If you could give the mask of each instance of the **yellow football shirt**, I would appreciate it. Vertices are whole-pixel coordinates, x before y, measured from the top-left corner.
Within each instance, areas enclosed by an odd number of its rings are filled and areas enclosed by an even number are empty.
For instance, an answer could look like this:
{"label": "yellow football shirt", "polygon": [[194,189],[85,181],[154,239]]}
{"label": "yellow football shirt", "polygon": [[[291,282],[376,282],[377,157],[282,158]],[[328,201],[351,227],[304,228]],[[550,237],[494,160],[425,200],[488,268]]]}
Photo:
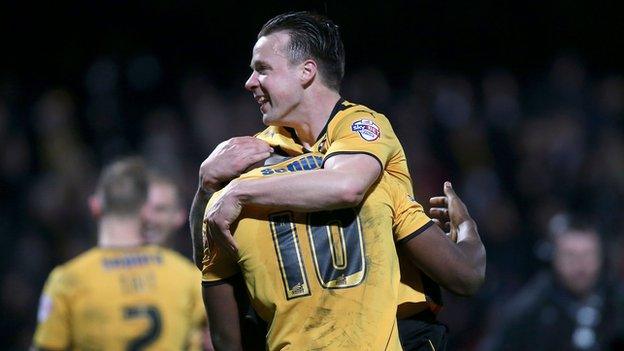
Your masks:
{"label": "yellow football shirt", "polygon": [[[412,201],[395,179],[387,179],[375,184],[359,208],[317,212],[305,214],[275,208],[246,206],[233,229],[233,234],[239,248],[237,260],[208,244],[204,258],[203,280],[208,284],[216,284],[240,272],[244,277],[252,304],[260,316],[270,323],[266,344],[270,350],[401,350],[396,328],[396,313],[400,275],[394,240],[404,239],[430,222],[419,204]],[[323,162],[322,153],[302,155],[274,165],[257,169],[244,174],[240,178],[256,178],[319,169]],[[219,191],[210,200],[208,208],[221,196]]]}
{"label": "yellow football shirt", "polygon": [[[395,179],[403,188],[405,193],[413,199],[413,190],[405,153],[388,120],[385,116],[360,104],[355,104],[341,99],[334,108],[325,127],[319,135],[315,144],[311,147],[311,151],[324,154],[323,162],[334,155],[349,153],[363,153],[371,155],[379,161],[383,171],[380,179],[390,178]],[[428,308],[436,312],[441,305],[440,290],[439,286],[413,265],[408,258],[403,255],[399,255],[401,270],[401,276],[399,317],[404,318]],[[275,150],[289,156],[295,156],[309,151],[302,146],[293,129],[283,127],[271,126],[255,136],[270,144]]]}
{"label": "yellow football shirt", "polygon": [[206,319],[199,282],[200,273],[193,264],[182,256],[170,250],[154,246],[121,249],[93,248],[53,270],[46,283],[41,298],[38,316],[38,323],[34,338],[34,346],[49,349],[94,350],[179,350],[188,348],[192,330],[205,323]]}

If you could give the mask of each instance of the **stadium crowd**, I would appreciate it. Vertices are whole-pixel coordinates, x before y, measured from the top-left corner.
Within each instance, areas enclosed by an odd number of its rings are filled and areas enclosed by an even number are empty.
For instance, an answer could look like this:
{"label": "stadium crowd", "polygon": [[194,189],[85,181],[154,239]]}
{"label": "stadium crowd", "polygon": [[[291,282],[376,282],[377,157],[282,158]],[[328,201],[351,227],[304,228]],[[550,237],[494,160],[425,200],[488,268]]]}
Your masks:
{"label": "stadium crowd", "polygon": [[[576,55],[561,55],[547,69],[522,78],[505,69],[492,69],[475,76],[436,70],[416,70],[402,79],[391,80],[373,66],[347,71],[342,96],[386,113],[402,142],[408,158],[417,200],[427,207],[429,197],[439,195],[443,180],[451,180],[476,219],[488,253],[487,280],[476,298],[466,299],[446,296],[441,319],[451,327],[451,350],[475,350],[481,347],[490,327],[500,322],[500,309],[549,261],[553,246],[547,240],[558,214],[567,213],[595,224],[605,245],[602,285],[613,286],[624,278],[624,242],[620,232],[624,222],[624,207],[619,204],[624,195],[624,79],[621,75],[590,72]],[[0,342],[8,350],[24,350],[30,344],[37,316],[37,300],[50,269],[95,244],[95,227],[87,208],[87,198],[92,194],[100,167],[121,155],[141,154],[150,164],[178,180],[189,207],[197,182],[198,165],[219,142],[234,136],[253,134],[262,128],[257,105],[238,81],[227,87],[212,81],[209,75],[196,71],[173,79],[156,56],[146,55],[123,61],[100,57],[86,70],[80,90],[57,86],[32,87],[15,80],[0,81],[0,216],[0,309]],[[171,244],[189,256],[191,246],[185,230]]]}

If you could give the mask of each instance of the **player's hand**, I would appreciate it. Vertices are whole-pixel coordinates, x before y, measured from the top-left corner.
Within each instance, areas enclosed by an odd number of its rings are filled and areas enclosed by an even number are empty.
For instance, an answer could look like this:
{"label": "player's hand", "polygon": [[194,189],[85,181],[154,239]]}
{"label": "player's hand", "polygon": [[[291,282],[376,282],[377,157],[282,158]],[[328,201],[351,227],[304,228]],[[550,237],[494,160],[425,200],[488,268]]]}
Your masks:
{"label": "player's hand", "polygon": [[239,216],[242,210],[242,204],[233,194],[232,189],[235,187],[238,180],[234,180],[223,190],[223,194],[205,213],[204,220],[207,230],[207,235],[210,236],[209,241],[216,243],[223,248],[230,254],[236,254],[238,248],[231,232],[231,226]]}
{"label": "player's hand", "polygon": [[447,181],[444,184],[444,192],[445,196],[434,197],[430,199],[430,204],[432,207],[429,212],[434,222],[444,230],[448,232],[447,234],[455,243],[457,240],[457,235],[459,226],[468,221],[473,221],[464,203],[454,191],[451,183]]}
{"label": "player's hand", "polygon": [[203,189],[216,191],[222,187],[224,182],[227,182],[237,177],[252,165],[269,157],[273,150],[269,144],[258,138],[247,136],[235,137],[220,143],[202,163],[199,172],[200,184]]}

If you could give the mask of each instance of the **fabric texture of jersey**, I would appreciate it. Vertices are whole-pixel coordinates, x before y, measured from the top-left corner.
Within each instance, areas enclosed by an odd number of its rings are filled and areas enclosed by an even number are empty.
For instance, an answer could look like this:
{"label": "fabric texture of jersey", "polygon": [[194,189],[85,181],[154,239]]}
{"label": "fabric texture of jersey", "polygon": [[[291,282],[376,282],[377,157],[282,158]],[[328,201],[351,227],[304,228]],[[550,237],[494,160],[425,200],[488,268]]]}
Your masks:
{"label": "fabric texture of jersey", "polygon": [[[361,206],[357,208],[303,214],[274,208],[246,206],[238,222],[233,227],[233,234],[239,248],[237,260],[224,254],[209,241],[204,256],[203,282],[216,284],[240,272],[244,277],[252,303],[258,314],[270,324],[267,339],[268,350],[303,350],[316,349],[339,350],[400,350],[396,326],[396,312],[400,274],[394,240],[399,240],[418,230],[428,218],[423,214],[421,206],[410,200],[396,180],[388,179],[377,182],[366,196]],[[241,178],[256,178],[319,169],[323,165],[322,153],[299,156],[272,166],[264,167],[246,173]],[[221,196],[219,191],[210,200],[207,209]]]}
{"label": "fabric texture of jersey", "polygon": [[201,294],[200,273],[189,260],[170,250],[154,246],[144,246],[127,249],[94,248],[55,268],[47,279],[41,299],[38,315],[38,324],[34,338],[34,345],[44,349],[99,350],[178,350],[188,348],[192,330],[200,327],[206,320]]}
{"label": "fabric texture of jersey", "polygon": [[[355,104],[341,99],[334,108],[325,127],[310,150],[324,154],[324,161],[333,156],[341,154],[358,153],[369,154],[378,160],[383,170],[381,179],[389,178],[394,179],[403,187],[405,195],[413,199],[413,190],[405,154],[403,148],[395,134],[389,121],[385,116],[360,104]],[[399,255],[402,277],[399,294],[399,317],[404,318],[427,309],[437,312],[441,306],[440,287],[413,265],[408,258],[403,255]],[[307,152],[292,129],[282,127],[270,126],[255,136],[267,142],[277,151],[281,151],[290,156],[297,155],[301,152]],[[427,218],[422,220],[423,226],[430,225],[431,221]]]}

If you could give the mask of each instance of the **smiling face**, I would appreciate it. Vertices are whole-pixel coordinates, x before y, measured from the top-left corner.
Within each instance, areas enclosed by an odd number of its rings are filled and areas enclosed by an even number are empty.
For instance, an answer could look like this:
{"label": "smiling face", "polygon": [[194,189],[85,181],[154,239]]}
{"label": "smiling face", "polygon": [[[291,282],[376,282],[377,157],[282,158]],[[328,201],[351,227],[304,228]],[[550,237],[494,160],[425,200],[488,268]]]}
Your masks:
{"label": "smiling face", "polygon": [[301,64],[290,62],[286,49],[291,36],[285,31],[279,31],[259,38],[253,48],[251,64],[252,73],[245,84],[245,88],[253,93],[254,99],[259,103],[265,125],[288,125],[288,119],[301,101],[303,94],[303,87],[301,79]]}

